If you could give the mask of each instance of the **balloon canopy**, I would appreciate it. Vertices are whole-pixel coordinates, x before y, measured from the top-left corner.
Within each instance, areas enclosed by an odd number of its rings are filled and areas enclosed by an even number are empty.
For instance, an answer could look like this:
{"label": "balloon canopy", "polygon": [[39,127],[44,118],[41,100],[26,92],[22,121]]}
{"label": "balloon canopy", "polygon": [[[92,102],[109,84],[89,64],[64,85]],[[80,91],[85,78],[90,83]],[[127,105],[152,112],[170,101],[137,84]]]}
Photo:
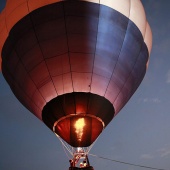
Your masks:
{"label": "balloon canopy", "polygon": [[73,147],[85,147],[91,145],[113,118],[123,107],[128,101],[141,83],[146,71],[152,43],[152,34],[146,18],[144,10],[140,0],[83,0],[45,0],[41,1],[29,0],[7,0],[6,7],[0,15],[0,49],[2,61],[2,72],[11,89],[20,102],[31,112],[41,120],[53,131]]}

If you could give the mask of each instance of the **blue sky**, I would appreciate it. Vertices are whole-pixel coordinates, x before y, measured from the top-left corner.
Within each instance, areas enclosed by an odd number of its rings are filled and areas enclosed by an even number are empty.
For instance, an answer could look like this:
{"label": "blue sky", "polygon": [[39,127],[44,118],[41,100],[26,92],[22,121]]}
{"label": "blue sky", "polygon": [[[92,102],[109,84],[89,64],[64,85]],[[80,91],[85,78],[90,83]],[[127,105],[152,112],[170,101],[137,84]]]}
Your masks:
{"label": "blue sky", "polygon": [[[142,0],[146,11],[147,17],[152,29],[153,35],[153,45],[149,67],[143,82],[129,102],[113,120],[100,137],[91,151],[92,154],[130,163],[139,164],[168,170],[170,167],[170,97],[170,36],[169,32],[170,28],[169,16],[170,16],[170,0]],[[5,170],[35,170],[39,169],[44,170],[68,169],[69,163],[60,143],[53,133],[41,122],[33,115],[22,106],[12,93],[8,85],[0,72],[0,157],[0,169]],[[90,156],[90,161],[95,170],[101,170],[105,169],[110,170],[145,170],[145,168],[140,168],[108,161]],[[4,0],[0,0],[0,11],[4,5]]]}

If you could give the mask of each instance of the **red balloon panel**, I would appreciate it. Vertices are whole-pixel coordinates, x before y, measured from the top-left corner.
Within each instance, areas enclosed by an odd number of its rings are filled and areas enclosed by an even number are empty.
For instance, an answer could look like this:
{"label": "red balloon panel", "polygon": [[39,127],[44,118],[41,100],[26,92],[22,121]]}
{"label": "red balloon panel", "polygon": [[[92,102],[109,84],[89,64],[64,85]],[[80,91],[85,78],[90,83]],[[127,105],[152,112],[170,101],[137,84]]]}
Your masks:
{"label": "red balloon panel", "polygon": [[67,73],[71,72],[70,71],[69,55],[67,53],[62,55],[57,56],[47,59],[46,58],[46,63],[51,76],[53,77],[61,75]]}
{"label": "red balloon panel", "polygon": [[86,73],[84,72],[89,73],[89,72],[91,73],[93,68],[94,54],[90,54],[78,53],[69,53],[70,60],[71,70],[73,72],[77,72],[84,73],[82,72]]}
{"label": "red balloon panel", "polygon": [[54,83],[55,88],[57,91],[58,95],[62,95],[64,93],[69,93],[73,92],[72,76],[71,73],[66,73],[61,75],[53,77],[52,78],[52,79]]}

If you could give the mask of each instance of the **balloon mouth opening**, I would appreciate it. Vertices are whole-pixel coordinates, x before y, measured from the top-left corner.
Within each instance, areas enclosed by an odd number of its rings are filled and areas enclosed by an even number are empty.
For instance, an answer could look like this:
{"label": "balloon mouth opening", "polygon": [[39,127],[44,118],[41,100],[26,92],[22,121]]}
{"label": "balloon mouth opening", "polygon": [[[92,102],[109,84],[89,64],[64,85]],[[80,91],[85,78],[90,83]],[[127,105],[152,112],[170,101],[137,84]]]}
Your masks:
{"label": "balloon mouth opening", "polygon": [[95,94],[82,92],[74,92],[72,93],[68,93],[58,96],[47,103],[44,107],[42,111],[42,119],[45,124],[58,136],[71,146],[76,147],[87,147],[91,145],[98,137],[114,116],[115,112],[112,103],[105,98],[101,96]]}
{"label": "balloon mouth opening", "polygon": [[97,138],[100,134],[104,128],[105,126],[104,122],[99,118],[95,116],[86,114],[81,114],[77,115],[73,114],[74,115],[70,115],[63,117],[54,123],[53,129],[54,133],[55,133],[59,136],[70,145],[74,147],[87,147],[91,145]]}

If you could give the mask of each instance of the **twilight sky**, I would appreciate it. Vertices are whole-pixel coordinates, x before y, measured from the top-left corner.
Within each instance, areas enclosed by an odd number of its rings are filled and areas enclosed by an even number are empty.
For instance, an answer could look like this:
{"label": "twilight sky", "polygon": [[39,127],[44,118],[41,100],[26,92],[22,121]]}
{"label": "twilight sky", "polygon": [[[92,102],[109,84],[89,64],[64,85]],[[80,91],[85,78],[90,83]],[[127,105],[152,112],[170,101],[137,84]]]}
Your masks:
{"label": "twilight sky", "polygon": [[[151,26],[153,34],[153,46],[148,70],[142,83],[136,92],[128,103],[106,128],[90,152],[93,154],[111,159],[163,169],[170,170],[170,51],[170,36],[169,32],[170,28],[170,23],[169,19],[170,15],[170,0],[142,0],[147,16],[147,18]],[[61,144],[52,132],[32,114],[23,107],[15,97],[11,91],[1,72],[0,75],[0,170],[67,170],[69,166],[68,159],[64,152]],[[110,170],[146,170],[146,168],[142,168],[125,165],[89,156],[90,161],[95,170],[101,170],[105,169]],[[0,0],[0,11],[2,10],[5,4],[4,0]]]}

